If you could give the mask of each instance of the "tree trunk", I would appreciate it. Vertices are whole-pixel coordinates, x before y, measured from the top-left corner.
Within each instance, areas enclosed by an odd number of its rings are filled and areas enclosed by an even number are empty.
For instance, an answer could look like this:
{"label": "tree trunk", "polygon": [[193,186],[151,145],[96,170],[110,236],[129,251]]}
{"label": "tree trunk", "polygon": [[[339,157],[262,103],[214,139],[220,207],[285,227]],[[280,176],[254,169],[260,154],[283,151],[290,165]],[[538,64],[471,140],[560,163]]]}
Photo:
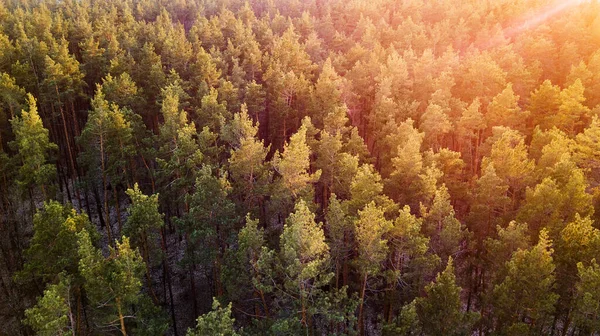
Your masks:
{"label": "tree trunk", "polygon": [[163,271],[164,271],[169,293],[170,304],[170,308],[173,325],[174,331],[174,336],[178,336],[176,320],[174,307],[174,303],[172,289],[172,283],[169,270],[168,263],[168,255],[166,239],[165,234],[165,228],[161,227],[160,231],[161,235],[161,245],[163,252]]}
{"label": "tree trunk", "polygon": [[118,296],[116,299],[117,308],[120,322],[121,330],[122,335],[125,336],[127,335],[125,327],[124,317],[122,313],[122,309],[121,300]]}
{"label": "tree trunk", "polygon": [[[75,167],[75,162],[73,157],[73,153],[70,142],[70,138],[67,126],[66,120],[62,106],[62,104],[60,101],[60,97],[57,85],[55,85],[56,92],[59,103],[61,117],[63,125],[63,129],[65,138],[65,142],[67,149],[67,151],[71,168],[73,174],[73,178],[76,178],[77,174],[77,171]],[[77,191],[78,200],[80,201],[79,192]]]}
{"label": "tree trunk", "polygon": [[192,297],[193,306],[194,320],[198,315],[197,296],[195,282],[194,268],[190,264],[189,269],[190,279],[190,283],[193,299]]}
{"label": "tree trunk", "polygon": [[111,232],[110,210],[108,206],[108,193],[106,171],[105,167],[104,148],[104,138],[101,134],[99,138],[100,150],[101,165],[102,173],[103,197],[103,209],[105,214],[106,222],[106,229],[108,241],[109,245],[114,245]]}
{"label": "tree trunk", "polygon": [[119,193],[116,185],[113,192],[114,193],[116,205],[117,219],[119,234],[120,235],[122,235],[122,224],[120,206]]}
{"label": "tree trunk", "polygon": [[364,335],[363,311],[364,301],[366,289],[368,275],[366,273],[363,278],[363,282],[361,291],[361,295],[359,308],[358,323],[358,331],[360,335]]}

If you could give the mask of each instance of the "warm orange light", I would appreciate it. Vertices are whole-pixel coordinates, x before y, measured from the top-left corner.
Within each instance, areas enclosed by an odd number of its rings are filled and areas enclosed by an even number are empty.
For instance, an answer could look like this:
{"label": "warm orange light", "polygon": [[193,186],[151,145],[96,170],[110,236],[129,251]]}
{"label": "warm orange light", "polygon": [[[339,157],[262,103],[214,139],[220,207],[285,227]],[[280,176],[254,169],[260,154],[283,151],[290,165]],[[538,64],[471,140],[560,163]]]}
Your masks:
{"label": "warm orange light", "polygon": [[524,19],[521,23],[512,28],[505,34],[507,37],[511,37],[519,33],[529,29],[534,28],[538,26],[571,7],[573,7],[588,1],[590,0],[557,0],[553,4],[546,7],[540,12],[536,13],[533,15]]}

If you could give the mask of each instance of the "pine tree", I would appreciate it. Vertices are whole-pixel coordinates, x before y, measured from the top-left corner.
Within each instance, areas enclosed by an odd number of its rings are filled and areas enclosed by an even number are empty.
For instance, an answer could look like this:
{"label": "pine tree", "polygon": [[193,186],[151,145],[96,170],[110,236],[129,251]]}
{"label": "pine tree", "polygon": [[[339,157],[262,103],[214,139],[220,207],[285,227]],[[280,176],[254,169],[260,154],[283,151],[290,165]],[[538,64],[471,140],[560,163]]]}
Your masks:
{"label": "pine tree", "polygon": [[507,264],[507,274],[503,281],[494,287],[496,328],[500,332],[531,334],[538,334],[544,332],[549,326],[558,296],[552,291],[555,279],[554,272],[555,268],[552,256],[553,250],[546,231],[542,230],[537,244],[529,250],[517,250]]}
{"label": "pine tree", "polygon": [[423,231],[431,240],[430,247],[443,259],[447,258],[455,254],[459,251],[461,243],[465,237],[465,232],[463,232],[462,223],[455,218],[455,211],[450,201],[450,196],[445,185],[440,186],[442,187],[436,188],[429,208],[422,203],[420,211],[424,220],[424,226]]}
{"label": "pine tree", "polygon": [[[162,90],[163,99],[161,110],[164,122],[160,127],[158,139],[161,145],[157,157],[160,181],[164,189],[161,193],[165,199],[171,199],[179,207],[184,196],[195,180],[195,172],[202,164],[204,157],[197,140],[197,132],[194,122],[189,122],[186,112],[180,109],[179,99],[180,85],[169,85]],[[186,202],[185,207],[186,212],[189,205]]]}
{"label": "pine tree", "polygon": [[500,137],[493,143],[491,153],[489,157],[485,157],[482,162],[482,170],[485,171],[488,165],[493,164],[497,174],[509,187],[509,194],[512,200],[513,206],[519,195],[530,182],[532,172],[534,168],[534,162],[529,159],[524,137],[516,131],[508,129],[501,130],[497,130],[502,132]]}
{"label": "pine tree", "polygon": [[15,79],[6,73],[1,73],[0,78],[0,143],[3,143],[2,139],[6,139],[6,137],[1,136],[1,133],[4,133],[5,121],[12,119],[23,106],[23,104],[27,102],[26,99],[27,97],[24,89],[16,84]]}
{"label": "pine tree", "polygon": [[229,198],[231,187],[226,176],[214,176],[210,167],[205,165],[198,171],[193,194],[187,196],[185,201],[189,203],[189,211],[178,224],[186,236],[187,241],[186,256],[186,262],[194,267],[198,262],[212,272],[212,279],[214,279],[214,292],[219,296],[223,294],[221,279],[223,257],[228,246],[232,243],[235,224],[239,222],[235,209],[235,205]]}
{"label": "pine tree", "polygon": [[232,149],[230,150],[229,167],[233,189],[232,193],[241,203],[245,212],[251,212],[258,215],[258,207],[262,205],[265,197],[268,193],[268,185],[272,176],[266,158],[270,148],[264,146],[263,142],[257,139],[259,125],[253,123],[250,119],[245,105],[242,106],[240,113],[234,115],[232,123],[224,127],[222,138],[229,142]]}
{"label": "pine tree", "polygon": [[128,73],[123,73],[117,76],[108,75],[102,79],[102,92],[104,93],[106,100],[117,105],[122,108],[129,108],[135,111],[142,111],[144,102],[141,94],[141,90]]}
{"label": "pine tree", "polygon": [[[127,335],[127,329],[155,330],[157,334],[163,333],[166,326],[162,325],[143,328],[144,310],[135,311],[132,309],[134,304],[144,305],[145,298],[141,292],[144,269],[143,259],[137,250],[131,248],[128,237],[124,237],[122,243],[117,241],[115,248],[110,247],[110,252],[107,258],[102,255],[101,251],[92,245],[89,233],[83,229],[78,235],[79,272],[84,280],[84,287],[91,304],[95,307],[94,312],[96,317],[101,325],[119,329],[123,335]],[[133,321],[133,326],[125,320],[127,315],[127,321]],[[154,320],[159,323],[160,319]]]}
{"label": "pine tree", "polygon": [[584,95],[585,88],[580,80],[578,79],[570,86],[562,90],[560,94],[560,105],[557,114],[552,119],[552,125],[553,125],[571,135],[575,135],[581,131],[583,127],[590,118],[590,111],[588,107],[583,104],[586,99]]}
{"label": "pine tree", "polygon": [[75,335],[75,325],[74,314],[71,308],[71,285],[68,277],[61,277],[60,281],[56,284],[50,285],[44,292],[43,296],[39,297],[37,303],[34,307],[30,308],[25,311],[26,318],[23,322],[33,328],[37,335],[47,336],[56,335],[66,335],[70,334]]}
{"label": "pine tree", "polygon": [[458,135],[460,140],[459,145],[459,151],[463,153],[463,157],[471,169],[470,172],[475,172],[479,161],[479,149],[483,141],[483,132],[487,127],[486,121],[481,111],[481,102],[476,98],[467,108],[463,109],[462,114],[456,125]]}
{"label": "pine tree", "polygon": [[345,202],[348,208],[348,213],[350,216],[354,216],[370,202],[375,201],[377,205],[385,207],[386,211],[391,210],[393,203],[383,192],[384,185],[381,181],[381,177],[371,164],[363,164],[357,171],[352,180],[350,187],[350,199]]}
{"label": "pine tree", "polygon": [[439,149],[443,144],[442,142],[443,136],[450,132],[452,128],[452,124],[450,121],[446,111],[441,106],[434,104],[430,104],[421,117],[420,129],[425,135],[427,144],[435,150]]}
{"label": "pine tree", "polygon": [[387,139],[396,145],[395,151],[398,154],[391,159],[391,163],[393,168],[390,172],[389,179],[386,183],[386,188],[390,190],[391,197],[399,203],[404,204],[418,205],[418,202],[411,202],[410,199],[417,192],[418,184],[418,177],[422,172],[424,167],[423,156],[421,152],[421,148],[423,143],[424,134],[415,129],[412,124],[412,120],[409,119],[399,126],[399,132]]}
{"label": "pine tree", "polygon": [[[127,189],[126,194],[131,198],[131,204],[127,211],[129,216],[123,228],[123,234],[130,238],[132,246],[140,251],[145,264],[149,290],[154,295],[152,288],[152,284],[149,276],[151,266],[158,264],[158,258],[157,251],[159,247],[157,243],[159,230],[164,226],[164,215],[159,212],[158,207],[158,201],[159,195],[155,194],[148,196],[143,194],[136,183],[133,189]],[[156,258],[151,261],[151,257]]]}
{"label": "pine tree", "polygon": [[324,118],[328,115],[332,113],[342,105],[342,100],[340,87],[342,83],[342,78],[338,75],[333,67],[331,59],[327,59],[323,65],[322,70],[315,84],[314,92],[311,96],[312,100],[310,113],[309,115],[317,128],[323,129],[324,123]]}
{"label": "pine tree", "polygon": [[471,329],[478,316],[475,314],[462,313],[460,295],[461,289],[456,283],[456,278],[454,272],[453,260],[449,257],[447,265],[443,272],[438,273],[435,281],[425,287],[426,297],[416,299],[416,310],[424,335],[468,335],[472,332]]}
{"label": "pine tree", "polygon": [[310,148],[307,144],[307,127],[304,123],[298,131],[290,139],[280,154],[278,151],[273,159],[273,167],[280,177],[276,181],[274,195],[273,206],[279,208],[278,213],[285,213],[296,200],[303,199],[311,202],[313,193],[312,183],[315,183],[319,178],[321,174],[320,170],[313,173],[310,172],[310,162],[311,152]]}
{"label": "pine tree", "polygon": [[[411,214],[410,206],[405,206],[399,212],[390,230],[386,236],[389,242],[389,251],[386,264],[387,301],[389,306],[386,321],[391,322],[396,302],[409,302],[415,298],[423,288],[425,280],[439,263],[439,257],[430,252],[430,239],[422,233],[423,219]],[[402,307],[401,313],[408,308]]]}
{"label": "pine tree", "polygon": [[366,296],[367,280],[371,277],[376,275],[381,271],[382,263],[385,259],[388,251],[388,243],[384,236],[392,227],[392,223],[385,218],[383,209],[375,205],[375,202],[371,201],[363,209],[358,211],[358,217],[354,223],[358,255],[356,260],[357,266],[362,278],[360,297],[360,302],[358,319],[359,327],[359,332],[363,332],[364,319],[363,312]]}
{"label": "pine tree", "polygon": [[239,335],[235,330],[233,325],[236,320],[231,315],[231,303],[223,309],[219,302],[213,298],[212,311],[198,317],[196,327],[188,329],[186,336],[235,336]]}
{"label": "pine tree", "polygon": [[93,227],[86,214],[79,214],[69,206],[64,206],[55,201],[44,203],[43,208],[36,213],[33,219],[33,225],[34,233],[26,253],[26,261],[23,272],[18,276],[24,279],[29,278],[33,275],[45,282],[52,281],[62,272],[66,272],[66,275],[77,275],[78,256],[71,252],[77,248],[77,234],[83,230],[90,230],[92,239],[96,239]]}
{"label": "pine tree", "polygon": [[560,101],[560,94],[561,92],[560,87],[552,84],[549,80],[545,80],[536,90],[531,93],[528,105],[528,110],[531,112],[529,124],[532,129],[534,124],[538,124],[544,131],[552,128],[553,124],[552,117],[558,113],[561,102]]}
{"label": "pine tree", "polygon": [[574,157],[575,161],[584,168],[589,168],[590,170],[591,176],[596,182],[600,180],[600,117],[594,117],[591,123],[583,132],[578,134],[576,138],[575,152]]}
{"label": "pine tree", "polygon": [[[107,237],[112,241],[112,227],[110,221],[109,190],[112,190],[112,194],[115,198],[117,206],[117,211],[119,211],[118,185],[123,182],[129,184],[128,174],[133,150],[132,129],[122,110],[115,104],[109,105],[100,86],[98,86],[92,104],[92,109],[89,116],[79,141],[86,149],[81,155],[80,159],[88,169],[88,178],[90,183],[94,184],[93,180],[100,179],[102,183],[104,218],[106,222]],[[121,229],[120,213],[118,214],[119,229]]]}
{"label": "pine tree", "polygon": [[477,181],[476,187],[473,193],[473,199],[468,221],[470,229],[475,233],[475,237],[479,242],[490,236],[495,227],[502,223],[502,216],[507,210],[510,203],[510,199],[507,195],[508,186],[504,182],[497,174],[492,163],[486,167],[481,176]]}
{"label": "pine tree", "polygon": [[131,239],[131,244],[140,250],[146,264],[150,266],[150,253],[156,249],[156,235],[158,230],[164,225],[163,214],[159,213],[158,206],[158,193],[150,196],[143,194],[136,183],[133,188],[126,191],[131,200],[131,205],[128,209],[128,217],[124,227],[123,233]]}
{"label": "pine tree", "polygon": [[266,296],[271,290],[264,282],[265,275],[261,273],[261,268],[259,264],[262,252],[265,247],[265,234],[264,229],[258,227],[259,223],[258,220],[254,220],[247,214],[245,226],[238,232],[238,249],[236,253],[239,268],[229,266],[224,268],[223,272],[226,282],[229,278],[232,288],[227,288],[228,294],[234,296],[240,291],[244,292],[243,286],[251,283],[253,287],[253,296],[260,299],[265,316],[270,318],[270,311]]}
{"label": "pine tree", "polygon": [[295,305],[299,306],[301,315],[300,323],[307,328],[312,328],[314,322],[312,316],[316,313],[318,308],[315,304],[319,288],[327,284],[334,275],[328,271],[330,259],[329,248],[325,241],[325,237],[322,227],[322,223],[315,223],[315,216],[302,199],[295,205],[295,211],[288,216],[280,240],[281,260],[284,271],[284,287],[289,295],[295,298]]}
{"label": "pine tree", "polygon": [[11,144],[18,153],[17,159],[22,163],[19,168],[17,180],[18,185],[23,189],[30,190],[35,186],[39,186],[45,198],[50,196],[47,192],[46,188],[53,182],[56,177],[56,168],[54,164],[48,162],[51,158],[54,151],[58,150],[58,146],[50,142],[48,130],[45,128],[37,111],[36,101],[32,94],[28,94],[29,111],[22,110],[21,116],[16,116],[11,119],[11,125],[16,139]]}
{"label": "pine tree", "polygon": [[348,273],[348,261],[352,248],[352,244],[353,232],[350,219],[348,217],[344,204],[340,202],[335,194],[332,194],[325,215],[326,229],[331,258],[335,266],[335,278],[336,288],[340,288],[340,280],[346,285]]}
{"label": "pine tree", "polygon": [[579,280],[576,286],[576,301],[574,305],[573,319],[576,329],[582,334],[587,334],[591,335],[600,331],[600,309],[598,293],[600,293],[600,266],[597,264],[596,259],[592,259],[589,266],[586,267],[582,261],[577,264]]}
{"label": "pine tree", "polygon": [[492,100],[487,109],[486,119],[487,118],[489,127],[498,126],[505,126],[515,130],[523,131],[524,129],[527,113],[522,111],[519,105],[519,96],[515,95],[512,84],[508,84],[506,88]]}
{"label": "pine tree", "polygon": [[[218,133],[227,121],[231,120],[231,114],[227,108],[227,104],[219,101],[218,98],[219,93],[215,88],[211,88],[208,94],[201,99],[201,107],[196,112],[197,117],[195,121],[200,128],[207,127],[211,130]],[[235,107],[231,108],[235,110]]]}
{"label": "pine tree", "polygon": [[321,171],[320,183],[323,187],[322,192],[324,199],[331,192],[345,198],[350,197],[350,185],[352,180],[358,169],[359,157],[343,152],[343,138],[341,133],[331,134],[323,130],[321,132],[316,151],[315,167]]}

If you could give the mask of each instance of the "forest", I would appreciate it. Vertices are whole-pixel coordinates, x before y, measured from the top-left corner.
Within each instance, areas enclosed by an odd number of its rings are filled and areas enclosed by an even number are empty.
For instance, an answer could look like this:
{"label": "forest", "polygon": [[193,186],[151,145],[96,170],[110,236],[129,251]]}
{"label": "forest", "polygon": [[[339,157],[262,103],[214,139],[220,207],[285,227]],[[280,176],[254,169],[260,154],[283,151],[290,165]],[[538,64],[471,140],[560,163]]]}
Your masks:
{"label": "forest", "polygon": [[0,335],[124,335],[227,336],[265,335],[500,336],[540,335],[565,336],[600,335],[600,1],[593,0],[0,0]]}

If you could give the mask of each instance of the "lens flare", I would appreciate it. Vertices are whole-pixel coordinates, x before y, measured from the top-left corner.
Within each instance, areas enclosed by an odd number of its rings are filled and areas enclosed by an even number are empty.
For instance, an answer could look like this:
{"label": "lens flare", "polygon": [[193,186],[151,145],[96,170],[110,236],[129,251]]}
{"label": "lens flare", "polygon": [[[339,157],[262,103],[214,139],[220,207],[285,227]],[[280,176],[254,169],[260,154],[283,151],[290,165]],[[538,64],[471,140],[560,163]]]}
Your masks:
{"label": "lens flare", "polygon": [[570,8],[581,4],[590,0],[559,0],[545,7],[542,11],[525,18],[523,18],[515,25],[506,30],[505,31],[505,37],[510,38],[522,32],[536,27],[540,25],[566,10]]}

